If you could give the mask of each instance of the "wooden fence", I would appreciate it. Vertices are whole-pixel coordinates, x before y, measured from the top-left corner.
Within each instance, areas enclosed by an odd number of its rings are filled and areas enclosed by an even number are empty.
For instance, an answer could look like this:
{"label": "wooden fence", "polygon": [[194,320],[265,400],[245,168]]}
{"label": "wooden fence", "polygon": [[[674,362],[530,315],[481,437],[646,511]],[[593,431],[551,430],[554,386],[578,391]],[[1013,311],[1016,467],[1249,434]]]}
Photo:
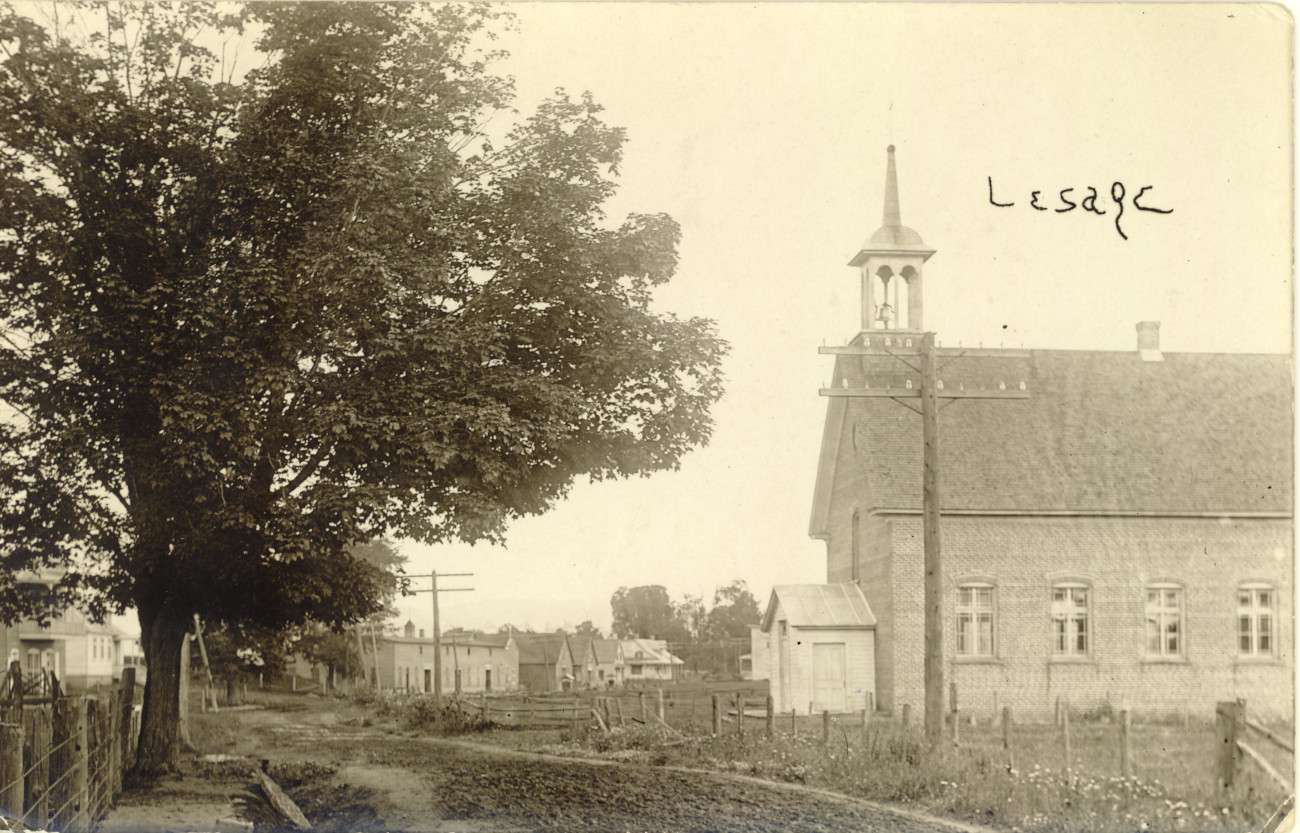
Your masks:
{"label": "wooden fence", "polygon": [[57,683],[48,698],[25,699],[23,686],[12,681],[21,679],[21,670],[15,661],[7,678],[8,698],[0,703],[0,814],[36,829],[51,828],[79,833],[93,829],[122,789],[122,774],[133,759],[138,738],[140,713],[134,708],[135,668],[125,667],[120,685],[101,696],[59,696]]}
{"label": "wooden fence", "polygon": [[617,726],[652,726],[675,732],[688,726],[713,727],[713,734],[721,734],[723,724],[735,724],[743,733],[743,717],[767,719],[770,734],[772,718],[770,697],[754,697],[751,692],[735,691],[712,693],[707,690],[682,694],[656,689],[600,693],[592,692],[523,696],[481,694],[477,697],[458,697],[453,700],[461,710],[495,724],[525,729],[576,728],[588,724],[595,725],[606,731]]}
{"label": "wooden fence", "polygon": [[1270,743],[1276,754],[1286,756],[1289,763],[1283,766],[1294,771],[1294,746],[1291,740],[1283,737],[1246,715],[1246,704],[1244,700],[1219,702],[1216,707],[1216,726],[1220,741],[1220,754],[1217,761],[1218,783],[1221,791],[1230,790],[1242,765],[1246,760],[1250,760],[1285,790],[1289,791],[1294,788],[1294,780],[1283,776],[1269,758],[1252,744],[1257,741]]}

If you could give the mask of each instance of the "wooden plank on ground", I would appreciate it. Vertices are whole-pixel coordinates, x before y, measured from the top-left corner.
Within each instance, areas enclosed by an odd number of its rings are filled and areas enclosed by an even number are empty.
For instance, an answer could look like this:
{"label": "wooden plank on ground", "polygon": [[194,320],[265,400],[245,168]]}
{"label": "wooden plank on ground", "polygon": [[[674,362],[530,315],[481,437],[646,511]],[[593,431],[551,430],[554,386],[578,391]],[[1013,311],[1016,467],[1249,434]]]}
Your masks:
{"label": "wooden plank on ground", "polygon": [[258,768],[254,773],[263,792],[274,809],[298,830],[310,831],[310,823],[297,805],[289,798],[272,778]]}

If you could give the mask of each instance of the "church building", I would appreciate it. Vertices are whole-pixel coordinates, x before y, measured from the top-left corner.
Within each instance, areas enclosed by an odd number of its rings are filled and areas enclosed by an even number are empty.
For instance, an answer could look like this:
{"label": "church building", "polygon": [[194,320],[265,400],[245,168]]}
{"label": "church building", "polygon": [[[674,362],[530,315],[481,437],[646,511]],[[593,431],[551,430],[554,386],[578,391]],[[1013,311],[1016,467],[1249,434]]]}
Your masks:
{"label": "church building", "polygon": [[[1252,715],[1293,719],[1293,388],[1290,356],[1164,352],[1157,322],[1141,322],[1132,351],[936,348],[944,670],[963,712],[987,716],[1006,704],[1028,721],[1050,717],[1058,700],[1077,710],[1213,715],[1216,701],[1244,698]],[[934,251],[901,222],[893,146],[888,151],[883,224],[851,262],[861,281],[861,332],[845,346],[821,348],[834,362],[809,533],[827,544],[826,588],[856,587],[869,610],[853,616],[873,622],[873,639],[845,643],[847,649],[873,653],[808,672],[822,691],[840,682],[851,695],[859,681],[825,679],[869,659],[875,708],[924,712],[923,434],[918,395],[924,327],[923,267]],[[782,669],[782,634],[792,633],[774,598],[763,623],[774,697],[794,706],[811,700],[789,688],[799,680]]]}

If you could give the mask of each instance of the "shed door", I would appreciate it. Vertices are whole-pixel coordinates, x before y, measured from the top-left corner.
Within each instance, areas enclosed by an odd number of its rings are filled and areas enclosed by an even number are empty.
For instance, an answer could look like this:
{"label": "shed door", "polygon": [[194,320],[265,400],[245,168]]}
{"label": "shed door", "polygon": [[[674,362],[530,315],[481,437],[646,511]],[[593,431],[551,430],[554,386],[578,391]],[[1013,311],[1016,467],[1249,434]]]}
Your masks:
{"label": "shed door", "polygon": [[845,681],[846,659],[846,646],[843,642],[832,644],[813,644],[814,712],[828,711],[840,713],[846,710],[846,690]]}

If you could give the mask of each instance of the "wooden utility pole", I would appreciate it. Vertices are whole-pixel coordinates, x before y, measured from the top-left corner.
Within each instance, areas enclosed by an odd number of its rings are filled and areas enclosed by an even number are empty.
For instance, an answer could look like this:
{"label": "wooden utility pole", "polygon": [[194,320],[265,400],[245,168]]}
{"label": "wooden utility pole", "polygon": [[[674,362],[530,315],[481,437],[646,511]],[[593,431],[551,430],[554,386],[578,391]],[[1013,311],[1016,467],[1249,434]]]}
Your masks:
{"label": "wooden utility pole", "polygon": [[[923,436],[924,653],[925,733],[930,743],[935,746],[942,741],[944,725],[944,640],[943,567],[940,527],[941,516],[939,400],[978,399],[1027,399],[1029,395],[1022,381],[1009,387],[1004,380],[996,389],[966,389],[961,384],[946,389],[938,376],[937,357],[955,359],[971,355],[983,358],[1027,358],[1030,354],[1023,350],[994,349],[973,351],[937,348],[933,332],[918,333],[896,330],[867,330],[864,344],[819,348],[821,354],[893,357],[919,374],[920,388],[912,388],[910,380],[904,388],[843,387],[822,389],[821,394],[828,397],[869,398],[890,398],[921,415]],[[910,398],[921,398],[919,410],[903,400]],[[919,367],[908,360],[919,359]]]}
{"label": "wooden utility pole", "polygon": [[924,629],[925,731],[932,745],[937,745],[942,737],[944,685],[943,647],[944,622],[940,522],[939,445],[937,378],[934,333],[924,333],[921,344],[921,393],[923,436],[923,475]]}
{"label": "wooden utility pole", "polygon": [[[436,709],[442,707],[442,660],[440,618],[438,596],[439,592],[464,592],[471,591],[475,588],[439,588],[438,583],[439,573],[435,571],[428,574],[410,576],[413,578],[431,578],[431,587],[426,590],[415,590],[406,592],[413,593],[430,592],[432,604],[433,631],[432,635],[434,646],[433,690]],[[473,576],[473,573],[442,573],[442,577],[462,577]]]}

